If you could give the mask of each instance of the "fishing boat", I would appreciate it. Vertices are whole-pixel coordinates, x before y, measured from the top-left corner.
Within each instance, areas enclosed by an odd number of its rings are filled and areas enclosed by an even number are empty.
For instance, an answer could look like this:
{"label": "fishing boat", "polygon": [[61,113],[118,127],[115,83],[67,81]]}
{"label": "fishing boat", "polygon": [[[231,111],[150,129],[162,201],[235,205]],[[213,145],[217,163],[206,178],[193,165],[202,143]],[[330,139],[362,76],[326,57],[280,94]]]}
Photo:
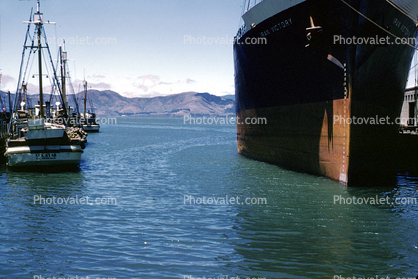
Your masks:
{"label": "fishing boat", "polygon": [[[57,117],[67,117],[66,101],[52,60],[43,25],[50,22],[43,22],[43,15],[40,11],[40,2],[37,0],[37,12],[31,16],[28,22],[28,27],[25,40],[15,102],[13,115],[9,127],[8,137],[6,141],[6,150],[4,154],[6,158],[8,166],[12,168],[25,168],[45,166],[54,167],[70,167],[77,166],[80,162],[83,151],[84,145],[80,137],[74,137],[74,133],[69,133],[67,126],[54,123],[51,119],[51,104],[43,101],[42,70],[42,54],[45,49],[51,62],[51,66],[53,74],[52,81],[53,85],[52,88],[58,89],[62,102],[62,109],[56,108]],[[38,57],[39,95],[39,104],[33,109],[27,109],[25,104],[27,89],[27,84],[26,79],[28,76],[25,66],[25,55],[27,50],[29,50],[29,57],[27,61],[30,61],[31,54],[37,53]],[[33,24],[35,27],[35,35],[30,42],[30,29]]]}
{"label": "fishing boat", "polygon": [[[236,107],[237,123],[237,136],[238,152],[246,157],[278,165],[288,169],[329,177],[346,185],[361,185],[370,180],[377,184],[384,182],[384,175],[397,170],[399,154],[418,144],[416,139],[408,139],[399,134],[396,120],[400,115],[410,66],[416,46],[418,9],[418,1],[412,0],[244,0],[242,23],[235,38],[234,51]],[[412,155],[407,164],[411,167],[418,164]]]}
{"label": "fishing boat", "polygon": [[100,124],[97,122],[96,115],[93,111],[93,107],[91,104],[91,111],[86,112],[87,102],[87,81],[85,80],[83,81],[84,93],[84,106],[83,117],[82,115],[83,120],[82,127],[84,131],[92,133],[93,132],[99,132],[100,130]]}
{"label": "fishing boat", "polygon": [[19,130],[17,131],[18,135],[7,139],[5,156],[9,167],[33,167],[50,165],[51,166],[74,166],[78,165],[81,159],[82,149],[81,139],[68,137],[65,126],[49,123],[45,123],[43,118],[42,119],[27,120],[27,122],[17,126]]}
{"label": "fishing boat", "polygon": [[84,118],[85,121],[82,126],[83,130],[89,133],[96,133],[100,131],[100,125],[97,121],[96,114],[92,112],[88,112],[87,114],[86,112],[86,118]]}

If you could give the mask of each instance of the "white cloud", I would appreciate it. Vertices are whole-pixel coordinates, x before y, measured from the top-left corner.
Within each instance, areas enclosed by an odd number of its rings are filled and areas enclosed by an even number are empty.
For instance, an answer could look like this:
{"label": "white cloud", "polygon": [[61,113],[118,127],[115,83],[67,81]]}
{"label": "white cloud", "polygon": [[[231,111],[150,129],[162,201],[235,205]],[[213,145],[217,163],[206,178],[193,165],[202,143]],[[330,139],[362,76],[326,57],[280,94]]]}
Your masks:
{"label": "white cloud", "polygon": [[156,75],[149,74],[149,75],[140,76],[136,78],[136,80],[133,84],[136,88],[140,89],[144,92],[147,93],[149,89],[153,88],[159,84],[160,82],[160,77]]}

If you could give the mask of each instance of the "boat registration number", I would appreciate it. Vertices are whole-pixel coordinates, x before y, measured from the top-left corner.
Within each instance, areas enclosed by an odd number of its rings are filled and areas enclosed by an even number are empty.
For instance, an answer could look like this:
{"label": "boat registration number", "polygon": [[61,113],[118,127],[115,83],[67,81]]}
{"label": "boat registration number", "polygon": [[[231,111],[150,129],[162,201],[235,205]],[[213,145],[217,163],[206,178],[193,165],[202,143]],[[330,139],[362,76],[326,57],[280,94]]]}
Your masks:
{"label": "boat registration number", "polygon": [[37,159],[46,160],[52,160],[56,159],[57,155],[56,153],[44,153],[46,154],[41,153],[37,153],[36,156]]}

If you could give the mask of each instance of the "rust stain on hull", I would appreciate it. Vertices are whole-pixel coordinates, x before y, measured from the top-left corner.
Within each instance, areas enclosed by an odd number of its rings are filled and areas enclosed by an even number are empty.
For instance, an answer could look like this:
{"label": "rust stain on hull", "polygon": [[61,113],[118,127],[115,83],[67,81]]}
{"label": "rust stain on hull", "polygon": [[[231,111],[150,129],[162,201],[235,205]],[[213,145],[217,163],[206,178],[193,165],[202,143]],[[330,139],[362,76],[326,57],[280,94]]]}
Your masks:
{"label": "rust stain on hull", "polygon": [[[350,118],[350,99],[341,99],[328,102],[305,104],[270,108],[245,110],[237,113],[237,136],[238,152],[244,156],[278,165],[289,169],[322,175],[347,184],[348,166],[349,168],[350,125],[345,121],[335,121],[334,116]],[[244,119],[253,119],[256,118],[266,118],[267,124],[246,124]]]}

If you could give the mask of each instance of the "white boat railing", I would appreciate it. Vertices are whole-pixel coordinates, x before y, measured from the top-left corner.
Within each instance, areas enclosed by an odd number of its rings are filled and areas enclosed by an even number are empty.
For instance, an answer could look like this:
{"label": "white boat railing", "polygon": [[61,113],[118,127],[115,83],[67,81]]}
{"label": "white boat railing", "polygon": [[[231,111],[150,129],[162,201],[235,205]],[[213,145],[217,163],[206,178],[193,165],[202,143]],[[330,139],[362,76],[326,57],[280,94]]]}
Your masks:
{"label": "white boat railing", "polygon": [[245,13],[252,8],[264,0],[244,0],[243,13],[243,14]]}
{"label": "white boat railing", "polygon": [[[255,6],[265,0],[244,0],[242,9],[241,16],[248,12],[250,10]],[[240,21],[240,26],[236,36],[237,39],[241,38],[247,30],[247,27],[243,21],[242,17]]]}

